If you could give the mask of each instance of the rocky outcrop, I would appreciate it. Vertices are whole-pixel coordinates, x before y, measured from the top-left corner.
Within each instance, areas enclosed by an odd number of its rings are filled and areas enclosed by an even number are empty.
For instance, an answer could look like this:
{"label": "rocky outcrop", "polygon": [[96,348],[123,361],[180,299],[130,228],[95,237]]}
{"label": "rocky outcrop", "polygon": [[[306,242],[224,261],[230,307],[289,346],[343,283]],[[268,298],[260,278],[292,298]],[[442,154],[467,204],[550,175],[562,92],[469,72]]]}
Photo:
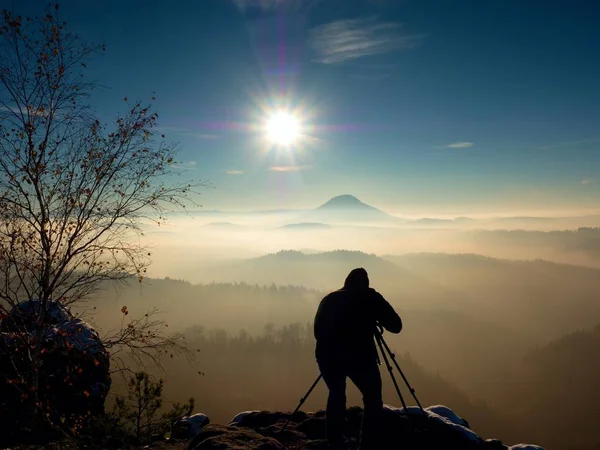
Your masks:
{"label": "rocky outcrop", "polygon": [[282,450],[286,448],[282,443],[275,439],[248,428],[217,425],[208,425],[191,441],[187,448],[197,450],[234,449],[263,450]]}
{"label": "rocky outcrop", "polygon": [[189,416],[185,416],[181,418],[173,425],[170,438],[179,440],[184,439],[191,439],[200,433],[203,428],[211,422],[207,415],[200,413]]}
{"label": "rocky outcrop", "polygon": [[64,421],[67,425],[71,418],[97,414],[104,411],[104,403],[111,384],[109,369],[109,354],[102,344],[100,337],[91,326],[79,318],[74,317],[68,310],[59,303],[54,302],[47,305],[44,321],[41,325],[36,322],[41,305],[39,301],[27,301],[16,306],[0,321],[0,371],[3,375],[0,379],[0,427],[4,429],[3,438],[18,428],[19,416],[16,412],[22,411],[27,399],[29,384],[23,378],[23,373],[28,373],[29,364],[29,351],[38,341],[41,335],[41,369],[39,373],[38,392],[39,406],[52,415],[54,420]]}
{"label": "rocky outcrop", "polygon": [[[298,412],[294,415],[279,412],[257,411],[246,411],[235,416],[228,426],[216,425],[205,426],[188,444],[187,450],[215,450],[238,449],[263,450],[296,449],[325,450],[327,446],[325,431],[325,411],[313,413]],[[484,440],[469,428],[468,422],[449,408],[442,405],[436,405],[423,410],[411,406],[407,410],[386,406],[380,425],[381,437],[380,450],[395,450],[399,449],[424,450],[434,449],[439,450],[451,449],[472,450],[509,450],[513,449],[534,450],[544,450],[540,447],[521,444],[517,446],[509,447],[494,439]],[[363,410],[357,406],[347,409],[346,415],[345,434],[348,440],[348,448],[357,448]]]}

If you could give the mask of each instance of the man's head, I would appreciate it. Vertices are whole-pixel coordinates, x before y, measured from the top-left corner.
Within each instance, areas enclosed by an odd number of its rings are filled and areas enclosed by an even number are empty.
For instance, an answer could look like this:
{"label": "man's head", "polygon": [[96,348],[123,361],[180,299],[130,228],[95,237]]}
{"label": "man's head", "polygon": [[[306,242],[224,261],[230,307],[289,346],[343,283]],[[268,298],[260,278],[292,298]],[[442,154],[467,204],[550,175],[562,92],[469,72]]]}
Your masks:
{"label": "man's head", "polygon": [[367,272],[364,268],[356,268],[351,271],[346,278],[344,285],[345,288],[361,288],[365,289],[369,287],[369,280]]}

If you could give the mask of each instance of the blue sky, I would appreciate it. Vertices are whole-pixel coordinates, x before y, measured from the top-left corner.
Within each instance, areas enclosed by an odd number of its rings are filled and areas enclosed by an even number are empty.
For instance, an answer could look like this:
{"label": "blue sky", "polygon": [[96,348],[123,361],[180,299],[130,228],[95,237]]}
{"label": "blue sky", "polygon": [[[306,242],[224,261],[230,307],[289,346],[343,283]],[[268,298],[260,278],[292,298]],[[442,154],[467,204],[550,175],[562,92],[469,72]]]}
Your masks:
{"label": "blue sky", "polygon": [[[599,3],[593,1],[481,0],[265,0],[115,1],[67,0],[61,3],[63,18],[87,40],[107,43],[107,53],[92,62],[89,75],[110,87],[92,100],[104,119],[109,120],[124,106],[122,99],[150,99],[155,91],[161,126],[169,139],[179,142],[187,176],[213,182],[214,188],[205,191],[201,202],[206,209],[245,209],[314,207],[336,194],[348,193],[395,213],[464,214],[479,212],[549,211],[595,209],[600,203],[600,58]],[[270,146],[255,126],[278,105],[292,105],[302,119],[307,137],[289,150]],[[47,1],[0,0],[2,5],[26,14],[42,10]]]}

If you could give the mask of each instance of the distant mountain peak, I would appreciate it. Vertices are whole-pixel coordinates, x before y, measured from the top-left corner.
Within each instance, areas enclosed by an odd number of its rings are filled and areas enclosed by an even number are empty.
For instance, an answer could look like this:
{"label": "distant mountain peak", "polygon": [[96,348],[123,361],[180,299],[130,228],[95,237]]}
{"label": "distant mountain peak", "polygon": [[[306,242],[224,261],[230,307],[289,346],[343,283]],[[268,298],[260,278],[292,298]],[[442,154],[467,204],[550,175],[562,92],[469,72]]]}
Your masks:
{"label": "distant mountain peak", "polygon": [[386,221],[395,220],[395,218],[377,208],[363,202],[353,195],[347,194],[342,194],[334,197],[303,216],[302,221],[309,222],[319,222],[327,224],[334,222],[340,222],[355,223],[373,221]]}
{"label": "distant mountain peak", "polygon": [[330,202],[336,202],[351,203],[358,204],[362,203],[358,198],[352,195],[348,194],[344,194],[333,197],[328,201]]}
{"label": "distant mountain peak", "polygon": [[318,208],[318,209],[325,208],[355,208],[360,207],[364,208],[375,209],[371,206],[364,203],[354,196],[349,194],[342,194],[344,195],[339,195],[332,198]]}

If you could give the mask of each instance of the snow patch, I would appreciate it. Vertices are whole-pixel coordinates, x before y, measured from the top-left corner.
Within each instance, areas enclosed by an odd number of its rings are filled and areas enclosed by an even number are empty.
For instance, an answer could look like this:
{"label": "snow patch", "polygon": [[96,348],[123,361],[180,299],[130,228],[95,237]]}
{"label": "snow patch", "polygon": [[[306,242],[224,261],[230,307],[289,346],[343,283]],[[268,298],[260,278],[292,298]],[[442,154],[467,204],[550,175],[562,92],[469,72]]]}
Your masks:
{"label": "snow patch", "polygon": [[[443,405],[435,405],[423,409],[428,417],[441,422],[446,425],[451,427],[463,435],[466,439],[479,442],[484,440],[469,428],[468,420],[462,418],[451,409]],[[410,416],[422,416],[423,412],[418,406],[410,406],[406,408],[399,408],[388,405],[383,405],[385,409],[397,414],[402,414]],[[544,448],[536,445],[522,443],[508,447],[508,450],[545,450]]]}
{"label": "snow patch", "polygon": [[190,430],[191,434],[195,436],[197,434],[202,430],[202,428],[210,423],[209,417],[202,413],[197,413],[190,416],[182,417],[181,421],[189,425]]}
{"label": "snow patch", "polygon": [[528,444],[516,444],[518,445],[511,446],[507,449],[512,450],[545,450],[544,448],[536,445]]}
{"label": "snow patch", "polygon": [[[422,409],[417,406],[410,406],[406,408],[400,408],[385,404],[383,409],[394,414],[398,414],[423,417],[423,412],[429,418],[452,428],[466,439],[475,442],[485,442],[482,438],[469,428],[469,424],[467,420],[462,418],[450,408],[443,405],[435,405]],[[503,447],[509,450],[545,450],[544,448],[536,445],[522,443],[508,447]],[[229,425],[238,424],[247,416],[261,411],[251,410],[238,413],[231,421]]]}
{"label": "snow patch", "polygon": [[251,411],[246,411],[238,413],[235,417],[231,420],[229,425],[234,424],[239,424],[242,422],[243,418],[253,413],[257,413],[260,411],[256,410],[249,410]]}
{"label": "snow patch", "polygon": [[384,405],[385,408],[399,414],[403,414],[411,416],[423,416],[423,410],[429,418],[440,422],[452,428],[459,433],[466,439],[477,442],[481,442],[482,440],[480,436],[468,428],[468,422],[460,417],[449,408],[442,405],[436,405],[422,410],[417,406],[410,406],[406,408],[396,408],[388,405]]}
{"label": "snow patch", "polygon": [[201,412],[190,416],[184,416],[175,422],[171,434],[171,438],[176,439],[192,439],[201,432],[204,427],[210,423],[209,417]]}
{"label": "snow patch", "polygon": [[455,424],[468,428],[470,428],[469,423],[464,419],[459,416],[453,411],[449,408],[445,406],[441,405],[436,405],[425,408],[426,411],[433,413],[446,418]]}

